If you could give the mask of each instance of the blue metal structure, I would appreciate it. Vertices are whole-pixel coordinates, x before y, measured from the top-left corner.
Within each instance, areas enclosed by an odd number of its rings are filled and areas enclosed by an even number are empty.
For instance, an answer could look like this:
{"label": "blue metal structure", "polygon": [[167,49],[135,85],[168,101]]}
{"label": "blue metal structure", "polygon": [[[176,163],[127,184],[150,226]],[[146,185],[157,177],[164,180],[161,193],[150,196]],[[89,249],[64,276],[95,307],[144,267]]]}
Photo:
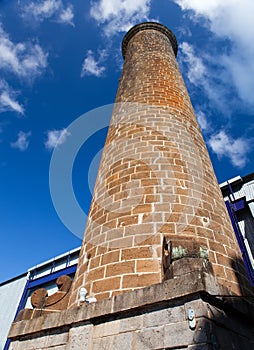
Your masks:
{"label": "blue metal structure", "polygon": [[[38,288],[42,288],[51,282],[56,281],[58,277],[65,275],[72,277],[73,278],[77,268],[77,262],[75,263],[72,262],[72,257],[77,258],[79,254],[79,248],[64,255],[50,261],[33,268],[28,272],[26,285],[25,286],[14,317],[14,321],[20,311],[25,308],[27,300],[33,291]],[[58,262],[64,262],[65,267],[55,271]],[[3,350],[8,350],[10,346],[10,341],[8,338],[5,344]],[[45,269],[46,267],[46,271],[42,277],[37,277],[41,270]]]}
{"label": "blue metal structure", "polygon": [[231,203],[230,201],[226,201],[225,203],[231,220],[232,225],[234,229],[237,240],[240,248],[245,266],[251,286],[254,286],[254,271],[251,264],[250,258],[247,251],[242,234],[239,227],[237,218],[236,217],[236,212],[241,209],[242,209],[242,203],[239,207],[239,204],[236,205],[236,203]]}
{"label": "blue metal structure", "polygon": [[251,286],[254,286],[254,244],[253,246],[254,238],[254,213],[253,209],[254,197],[254,173],[253,173],[243,177],[238,176],[232,179],[231,179],[220,185],[225,202],[235,233],[242,255],[245,266]]}

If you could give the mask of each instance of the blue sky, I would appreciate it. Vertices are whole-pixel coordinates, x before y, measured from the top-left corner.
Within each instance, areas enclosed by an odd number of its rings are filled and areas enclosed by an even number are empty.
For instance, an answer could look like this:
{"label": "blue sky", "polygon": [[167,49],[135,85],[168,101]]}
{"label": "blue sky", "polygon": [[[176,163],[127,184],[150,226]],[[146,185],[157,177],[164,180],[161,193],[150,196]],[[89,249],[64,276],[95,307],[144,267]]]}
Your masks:
{"label": "blue sky", "polygon": [[[10,278],[45,260],[78,246],[82,241],[66,227],[59,218],[52,202],[49,185],[49,170],[52,152],[61,148],[71,135],[68,126],[83,114],[87,114],[85,129],[96,129],[96,120],[88,111],[114,102],[115,96],[123,62],[120,49],[123,36],[132,25],[149,20],[159,21],[167,26],[175,33],[179,45],[178,60],[219,181],[253,172],[253,156],[254,58],[254,0],[205,0],[99,0],[89,1],[77,0],[73,2],[66,0],[0,0],[0,207],[1,261],[0,282]],[[106,131],[97,129],[81,149],[75,160],[72,177],[75,195],[82,210],[87,213],[91,198],[88,177],[89,170],[96,162],[96,155],[103,145]],[[93,170],[89,177],[95,178]]]}

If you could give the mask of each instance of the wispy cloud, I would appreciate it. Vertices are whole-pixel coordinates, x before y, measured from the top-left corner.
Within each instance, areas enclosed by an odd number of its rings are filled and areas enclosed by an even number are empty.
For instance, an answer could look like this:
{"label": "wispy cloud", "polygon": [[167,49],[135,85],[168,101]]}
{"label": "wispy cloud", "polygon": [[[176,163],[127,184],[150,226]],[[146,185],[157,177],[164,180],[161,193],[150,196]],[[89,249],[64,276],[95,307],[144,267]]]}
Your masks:
{"label": "wispy cloud", "polygon": [[115,33],[120,32],[124,32],[126,31],[135,24],[143,20],[148,20],[150,9],[151,0],[110,0],[112,1],[104,0],[100,0],[96,1],[92,1],[90,13],[91,17],[96,20],[98,24],[103,25],[103,29],[106,36],[110,36]]}
{"label": "wispy cloud", "polygon": [[202,111],[200,110],[196,112],[197,119],[200,127],[203,132],[206,133],[210,131],[211,131],[211,126],[207,119],[207,117],[205,113]]}
{"label": "wispy cloud", "polygon": [[[218,69],[217,74],[214,74],[213,69],[209,67],[209,63],[206,60],[208,56],[206,52],[204,59],[196,55],[194,47],[185,42],[180,45],[181,55],[181,62],[186,64],[187,68],[187,77],[190,83],[199,88],[202,88],[202,93],[204,93],[209,100],[211,105],[224,114],[224,118],[230,114],[230,110],[229,106],[232,102],[232,100],[228,100],[228,93],[227,80],[225,84],[223,80],[217,80],[221,70]],[[234,167],[240,168],[244,167],[248,160],[248,154],[250,149],[249,145],[250,141],[242,137],[234,139],[223,130],[214,133],[214,128],[208,121],[206,115],[202,110],[202,105],[201,108],[197,108],[196,115],[201,129],[206,136],[208,145],[217,156],[219,159],[228,158]],[[210,57],[210,64],[212,60]]]}
{"label": "wispy cloud", "polygon": [[72,5],[68,5],[68,7],[64,9],[62,9],[59,15],[58,22],[60,23],[69,24],[73,26],[74,26],[74,21],[73,23],[74,16],[73,7]]}
{"label": "wispy cloud", "polygon": [[[31,82],[45,70],[47,66],[47,53],[45,53],[38,43],[35,43],[31,41],[14,43],[11,39],[8,34],[3,28],[2,24],[0,22],[0,70],[3,74],[3,76],[10,73],[26,81]],[[17,94],[4,79],[0,79],[0,112],[9,111],[14,111],[20,114],[24,114],[24,108],[22,104],[18,102],[16,98]]]}
{"label": "wispy cloud", "polygon": [[[180,59],[180,63],[186,67],[186,71],[187,77],[190,83],[196,87],[203,90],[202,92],[206,97],[209,101],[213,109],[216,108],[225,116],[230,116],[231,111],[226,101],[232,89],[228,84],[228,80],[226,78],[226,74],[225,70],[221,67],[216,66],[216,73],[214,67],[214,60],[207,52],[202,55],[197,53],[194,47],[186,42],[182,42],[179,46],[181,52]],[[233,104],[233,99],[229,102]]]}
{"label": "wispy cloud", "polygon": [[227,135],[225,131],[221,129],[221,131],[211,136],[211,137],[208,143],[212,150],[218,157],[219,159],[223,157],[227,157],[235,167],[241,168],[245,166],[248,160],[247,156],[250,145],[251,140],[249,140],[242,138],[233,139],[230,135]]}
{"label": "wispy cloud", "polygon": [[51,130],[47,132],[47,139],[44,144],[46,148],[46,149],[51,150],[65,142],[67,138],[70,134],[67,130],[66,128],[59,130]]}
{"label": "wispy cloud", "polygon": [[73,8],[72,4],[69,4],[65,7],[62,0],[42,0],[38,1],[34,1],[22,6],[22,17],[29,21],[41,22],[47,19],[51,19],[53,21],[74,26],[74,21],[73,23],[74,15]]}
{"label": "wispy cloud", "polygon": [[34,16],[37,19],[41,21],[47,18],[49,18],[53,16],[58,10],[61,5],[61,1],[57,0],[45,0],[43,1],[31,2],[23,8],[23,14],[29,15],[29,11],[30,12],[30,16]]}
{"label": "wispy cloud", "polygon": [[25,151],[28,147],[30,142],[29,139],[30,135],[31,137],[31,133],[30,131],[26,133],[22,131],[21,130],[18,134],[18,138],[16,142],[11,143],[11,147],[19,149],[21,151]]}
{"label": "wispy cloud", "polygon": [[[254,40],[254,23],[251,15],[254,11],[254,2],[250,0],[227,0],[223,1],[217,0],[198,1],[194,0],[173,0],[188,15],[190,19],[209,30],[211,34],[206,45],[194,46],[184,43],[180,44],[181,53],[180,62],[184,66],[188,80],[192,85],[193,94],[199,96],[197,118],[202,129],[205,133],[208,145],[215,154],[221,159],[228,158],[235,167],[241,168],[247,164],[251,148],[252,141],[244,136],[232,137],[220,124],[219,131],[214,131],[222,119],[228,130],[233,130],[234,126],[231,117],[239,111],[247,116],[253,113],[254,101],[253,97],[254,85]],[[212,124],[208,124],[202,109],[215,114],[215,109],[220,117]],[[245,130],[246,135],[249,130]]]}
{"label": "wispy cloud", "polygon": [[105,59],[106,58],[106,54],[105,50],[99,52],[99,56],[97,60],[95,59],[94,54],[92,50],[89,50],[83,62],[81,73],[81,77],[85,76],[86,75],[93,75],[97,77],[101,77],[103,74],[105,70],[105,66],[102,65],[102,63]]}
{"label": "wispy cloud", "polygon": [[4,80],[0,80],[0,112],[10,111],[14,111],[20,114],[24,114],[24,108],[16,99],[16,97],[17,93],[10,88],[8,84]]}
{"label": "wispy cloud", "polygon": [[196,86],[203,82],[206,76],[206,69],[202,59],[199,57],[195,55],[194,49],[191,45],[186,42],[184,42],[179,45],[179,47],[181,50],[183,56],[182,57],[182,61],[183,61],[188,64],[188,67],[187,76],[190,82]]}
{"label": "wispy cloud", "polygon": [[15,100],[11,97],[8,91],[3,91],[0,96],[0,111],[11,110],[15,111],[18,113],[22,114],[24,113],[24,109],[22,105],[20,104]]}
{"label": "wispy cloud", "polygon": [[254,106],[253,92],[254,88],[254,63],[253,59],[254,55],[254,23],[252,14],[254,13],[254,2],[251,0],[208,0],[204,1],[190,0],[173,0],[184,10],[189,10],[190,16],[197,21],[201,19],[200,24],[206,26],[213,33],[220,38],[229,40],[231,44],[230,48],[223,52],[223,47],[221,47],[222,52],[217,57],[217,67],[220,66],[227,72],[229,77],[228,86],[233,84],[237,91],[240,98],[251,106]]}
{"label": "wispy cloud", "polygon": [[8,34],[4,30],[0,22],[0,69],[6,71],[10,72],[20,77],[28,79],[33,79],[37,76],[40,75],[47,65],[47,54],[42,49],[39,44],[30,42],[22,42],[16,43],[12,42]]}

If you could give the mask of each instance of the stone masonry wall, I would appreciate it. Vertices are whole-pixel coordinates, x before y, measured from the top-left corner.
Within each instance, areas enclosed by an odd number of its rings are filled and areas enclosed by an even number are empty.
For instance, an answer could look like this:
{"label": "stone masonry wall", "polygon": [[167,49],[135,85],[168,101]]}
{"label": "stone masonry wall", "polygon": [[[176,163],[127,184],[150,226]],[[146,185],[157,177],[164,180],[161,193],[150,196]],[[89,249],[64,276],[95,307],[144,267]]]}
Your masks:
{"label": "stone masonry wall", "polygon": [[[235,300],[230,298],[224,301],[215,295],[220,291],[213,277],[203,271],[197,271],[182,277],[177,281],[170,280],[163,283],[107,299],[95,304],[85,305],[49,315],[45,315],[32,320],[15,322],[10,332],[11,342],[10,350],[104,350],[160,350],[174,349],[203,350],[219,349],[228,350],[236,349],[247,350],[252,349],[254,345],[253,318],[253,309],[241,299]],[[190,318],[190,310],[194,315]]]}
{"label": "stone masonry wall", "polygon": [[99,169],[82,248],[69,306],[77,305],[79,288],[84,285],[90,294],[95,295],[98,300],[159,282],[166,278],[173,278],[180,264],[174,262],[184,257],[196,258],[205,257],[210,263],[219,283],[227,287],[231,294],[250,294],[250,287],[244,271],[241,256],[205,144],[202,136],[184,83],[175,58],[176,42],[172,33],[162,25],[155,23],[146,23],[134,27],[126,36],[123,42],[124,66],[120,81],[114,110]]}
{"label": "stone masonry wall", "polygon": [[[13,342],[11,346],[11,350],[32,350],[36,349],[47,350],[78,350],[82,349],[87,350],[124,350],[180,349],[197,350],[205,350],[218,348],[226,350],[236,349],[249,350],[254,343],[248,340],[248,335],[242,336],[239,333],[234,335],[234,330],[226,332],[222,324],[219,326],[215,325],[212,321],[208,321],[204,315],[215,310],[212,306],[208,306],[202,300],[198,299],[191,302],[184,303],[173,308],[169,307],[147,311],[144,313],[130,317],[115,319],[108,322],[103,322],[96,325],[88,324],[78,325],[65,332],[60,333],[49,331],[43,336],[35,337],[29,337],[21,341]],[[196,321],[198,325],[196,330],[192,330],[187,319],[187,315],[190,308],[196,312]]]}

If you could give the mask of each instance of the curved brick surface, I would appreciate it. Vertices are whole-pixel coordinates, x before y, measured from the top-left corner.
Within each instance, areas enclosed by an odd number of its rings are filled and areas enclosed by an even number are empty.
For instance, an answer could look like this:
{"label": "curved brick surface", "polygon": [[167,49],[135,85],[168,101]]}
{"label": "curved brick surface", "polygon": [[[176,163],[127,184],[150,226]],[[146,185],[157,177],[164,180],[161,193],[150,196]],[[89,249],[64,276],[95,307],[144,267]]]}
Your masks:
{"label": "curved brick surface", "polygon": [[143,22],[145,23],[138,24],[131,28],[126,34],[122,42],[122,52],[124,59],[126,54],[128,44],[130,40],[134,35],[143,30],[148,30],[150,29],[159,31],[165,35],[167,36],[170,41],[176,57],[178,49],[178,44],[175,36],[168,28],[161,24],[156,22]]}
{"label": "curved brick surface", "polygon": [[174,262],[183,257],[192,258],[199,257],[209,260],[219,283],[223,284],[234,294],[248,293],[248,283],[243,272],[239,249],[226,210],[220,190],[184,83],[175,58],[176,46],[172,47],[173,37],[162,25],[135,26],[126,36],[123,43],[124,67],[120,81],[114,110],[98,174],[81,252],[79,265],[73,285],[70,307],[77,303],[77,297],[80,286],[85,286],[90,294],[94,294],[99,299],[160,282],[164,277],[169,278],[180,275],[179,271],[174,271]]}

